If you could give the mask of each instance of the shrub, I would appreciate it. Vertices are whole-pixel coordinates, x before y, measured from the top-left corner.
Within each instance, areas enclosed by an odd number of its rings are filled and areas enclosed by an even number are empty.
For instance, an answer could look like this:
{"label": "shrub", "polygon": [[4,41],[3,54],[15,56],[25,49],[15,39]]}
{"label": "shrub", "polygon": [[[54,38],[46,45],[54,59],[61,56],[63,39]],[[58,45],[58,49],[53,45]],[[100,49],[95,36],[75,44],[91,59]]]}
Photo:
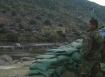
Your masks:
{"label": "shrub", "polygon": [[15,19],[16,23],[20,23],[21,21],[21,19],[19,18],[17,18]]}
{"label": "shrub", "polygon": [[15,33],[8,33],[6,36],[7,42],[17,42],[18,40],[18,35]]}
{"label": "shrub", "polygon": [[12,16],[16,16],[17,14],[18,13],[14,10],[12,10],[11,13]]}
{"label": "shrub", "polygon": [[38,20],[41,20],[41,17],[39,16],[34,17]]}
{"label": "shrub", "polygon": [[63,24],[58,24],[58,26],[63,27]]}
{"label": "shrub", "polygon": [[32,25],[36,24],[36,21],[33,19],[32,18],[29,22],[30,25]]}
{"label": "shrub", "polygon": [[50,20],[45,20],[44,24],[47,25],[51,25],[51,24]]}

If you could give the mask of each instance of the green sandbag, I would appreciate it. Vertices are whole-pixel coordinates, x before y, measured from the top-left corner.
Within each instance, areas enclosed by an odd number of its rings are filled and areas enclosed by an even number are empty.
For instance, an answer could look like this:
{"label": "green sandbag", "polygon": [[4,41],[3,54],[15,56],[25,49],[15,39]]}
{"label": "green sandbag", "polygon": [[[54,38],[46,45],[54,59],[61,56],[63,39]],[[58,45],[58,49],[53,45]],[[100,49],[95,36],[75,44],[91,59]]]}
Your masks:
{"label": "green sandbag", "polygon": [[71,43],[70,45],[66,45],[68,49],[69,48],[72,48]]}
{"label": "green sandbag", "polygon": [[69,60],[69,57],[62,55],[57,57],[59,63],[62,63]]}
{"label": "green sandbag", "polygon": [[59,47],[58,48],[58,49],[69,48],[68,46],[61,46]]}
{"label": "green sandbag", "polygon": [[66,67],[64,66],[58,66],[55,70],[57,77],[62,77],[62,75],[66,69]]}
{"label": "green sandbag", "polygon": [[58,49],[70,48],[72,47],[71,44],[69,44],[67,45],[58,47]]}
{"label": "green sandbag", "polygon": [[60,54],[61,53],[62,55],[65,51],[62,49],[50,49],[45,52],[48,52],[56,53]]}
{"label": "green sandbag", "polygon": [[38,63],[36,62],[41,63],[42,63],[48,66],[57,65],[58,63],[58,59],[56,58],[52,58],[54,59],[38,59],[34,62]]}
{"label": "green sandbag", "polygon": [[80,74],[81,68],[82,67],[75,67],[74,70],[75,73]]}
{"label": "green sandbag", "polygon": [[61,66],[64,65],[62,66],[67,66],[68,64],[68,62],[66,61],[58,65]]}
{"label": "green sandbag", "polygon": [[46,76],[38,75],[33,75],[31,76],[28,77],[44,77]]}
{"label": "green sandbag", "polygon": [[55,56],[62,55],[68,55],[68,56],[72,54],[77,51],[78,51],[78,49],[71,47],[73,48],[69,48],[59,49],[63,51],[62,53],[59,53],[59,51],[56,53],[52,51],[53,52],[46,52],[45,55],[57,55]]}
{"label": "green sandbag", "polygon": [[49,69],[49,66],[42,63],[34,63],[30,65],[29,68],[31,70],[36,70],[45,71]]}
{"label": "green sandbag", "polygon": [[71,46],[71,44],[66,45],[69,46]]}
{"label": "green sandbag", "polygon": [[59,55],[59,54],[51,52],[47,52],[43,55],[55,55],[55,56]]}
{"label": "green sandbag", "polygon": [[72,54],[72,58],[74,62],[78,62],[77,63],[81,61],[81,54],[77,52],[76,52]]}
{"label": "green sandbag", "polygon": [[100,67],[101,69],[105,69],[105,63],[100,63]]}
{"label": "green sandbag", "polygon": [[73,62],[73,60],[70,56],[68,62],[70,64],[74,63]]}
{"label": "green sandbag", "polygon": [[73,53],[78,51],[78,49],[71,47],[73,48],[66,48],[62,50],[64,50],[66,55],[68,55],[68,56],[73,54]]}
{"label": "green sandbag", "polygon": [[54,77],[55,75],[55,69],[50,69],[48,70],[44,73],[44,76],[46,77]]}
{"label": "green sandbag", "polygon": [[79,53],[82,53],[82,49],[83,48],[79,49]]}
{"label": "green sandbag", "polygon": [[35,59],[52,59],[57,57],[54,55],[39,55],[38,57],[37,55]]}
{"label": "green sandbag", "polygon": [[57,56],[60,55],[64,55],[65,53],[66,52],[62,49],[50,49],[46,51],[45,55],[53,55]]}
{"label": "green sandbag", "polygon": [[54,67],[58,65],[58,61],[57,58],[53,58],[55,59],[39,59],[32,63],[29,68],[31,70],[38,70],[45,71],[49,69],[50,68]]}
{"label": "green sandbag", "polygon": [[72,41],[71,46],[78,49],[82,48],[82,44],[77,42],[73,42]]}
{"label": "green sandbag", "polygon": [[81,43],[83,43],[83,39],[77,39],[76,42]]}
{"label": "green sandbag", "polygon": [[30,70],[26,75],[26,76],[37,77],[48,77],[52,76],[55,72],[55,70],[53,69],[49,69],[45,72],[37,70]]}
{"label": "green sandbag", "polygon": [[74,63],[69,64],[68,62],[68,65],[65,67],[70,71],[74,71],[75,69],[76,63],[72,62]]}
{"label": "green sandbag", "polygon": [[37,76],[39,77],[41,77],[39,76],[44,77],[44,72],[39,70],[29,70],[31,71],[27,72],[26,76],[32,76],[30,77],[34,76],[38,77]]}

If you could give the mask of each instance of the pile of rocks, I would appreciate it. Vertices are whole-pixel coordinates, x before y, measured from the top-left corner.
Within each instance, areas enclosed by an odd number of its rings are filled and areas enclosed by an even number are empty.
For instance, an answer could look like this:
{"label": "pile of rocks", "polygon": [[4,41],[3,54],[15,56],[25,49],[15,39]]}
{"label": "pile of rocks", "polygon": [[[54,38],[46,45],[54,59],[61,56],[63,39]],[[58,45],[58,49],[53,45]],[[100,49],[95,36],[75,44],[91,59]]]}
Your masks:
{"label": "pile of rocks", "polygon": [[33,61],[34,59],[35,58],[27,57],[23,57],[18,60],[12,60],[14,59],[10,56],[5,54],[1,55],[0,56],[0,65],[9,65],[13,64],[22,63],[28,61]]}
{"label": "pile of rocks", "polygon": [[14,59],[13,64],[22,63],[29,61],[34,61],[35,59],[36,58],[27,57],[23,57],[18,60],[15,60]]}
{"label": "pile of rocks", "polygon": [[12,64],[13,60],[11,56],[4,54],[5,55],[1,55],[0,58],[0,65],[8,65]]}

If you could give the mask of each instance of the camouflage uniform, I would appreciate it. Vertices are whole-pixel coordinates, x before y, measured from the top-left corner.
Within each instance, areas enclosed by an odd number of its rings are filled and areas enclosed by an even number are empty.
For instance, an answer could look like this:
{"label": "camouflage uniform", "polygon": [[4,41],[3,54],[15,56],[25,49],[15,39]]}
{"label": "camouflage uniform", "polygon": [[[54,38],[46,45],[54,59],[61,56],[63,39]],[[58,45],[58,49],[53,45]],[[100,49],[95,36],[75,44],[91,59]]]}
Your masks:
{"label": "camouflage uniform", "polygon": [[105,63],[105,37],[104,40],[103,44],[101,48],[101,62],[104,63]]}
{"label": "camouflage uniform", "polygon": [[101,33],[100,33],[98,29],[94,30],[92,30],[88,32],[88,33],[85,37],[83,43],[83,52],[81,54],[82,58],[81,59],[81,77],[99,77],[100,68],[99,64],[100,66],[100,56],[101,58],[100,53],[100,48],[103,42],[104,38]]}

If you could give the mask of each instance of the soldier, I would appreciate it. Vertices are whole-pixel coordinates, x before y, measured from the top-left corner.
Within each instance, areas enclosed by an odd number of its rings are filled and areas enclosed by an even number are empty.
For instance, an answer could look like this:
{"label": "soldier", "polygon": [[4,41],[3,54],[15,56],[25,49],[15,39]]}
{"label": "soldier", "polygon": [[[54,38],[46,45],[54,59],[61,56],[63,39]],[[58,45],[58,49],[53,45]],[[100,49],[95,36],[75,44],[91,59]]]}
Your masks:
{"label": "soldier", "polygon": [[102,26],[100,29],[100,31],[104,37],[104,41],[102,46],[100,50],[101,54],[101,62],[104,63],[105,63],[105,26]]}
{"label": "soldier", "polygon": [[103,44],[101,48],[101,62],[104,63],[105,63],[105,37],[104,40]]}
{"label": "soldier", "polygon": [[100,32],[99,33],[98,26],[98,21],[95,19],[91,19],[89,22],[89,30],[87,34],[84,39],[83,44],[83,52],[81,54],[81,74],[80,72],[81,75],[79,76],[84,77],[100,77],[99,73],[100,71],[100,56],[101,58],[100,53],[100,48],[104,40],[104,38]]}

